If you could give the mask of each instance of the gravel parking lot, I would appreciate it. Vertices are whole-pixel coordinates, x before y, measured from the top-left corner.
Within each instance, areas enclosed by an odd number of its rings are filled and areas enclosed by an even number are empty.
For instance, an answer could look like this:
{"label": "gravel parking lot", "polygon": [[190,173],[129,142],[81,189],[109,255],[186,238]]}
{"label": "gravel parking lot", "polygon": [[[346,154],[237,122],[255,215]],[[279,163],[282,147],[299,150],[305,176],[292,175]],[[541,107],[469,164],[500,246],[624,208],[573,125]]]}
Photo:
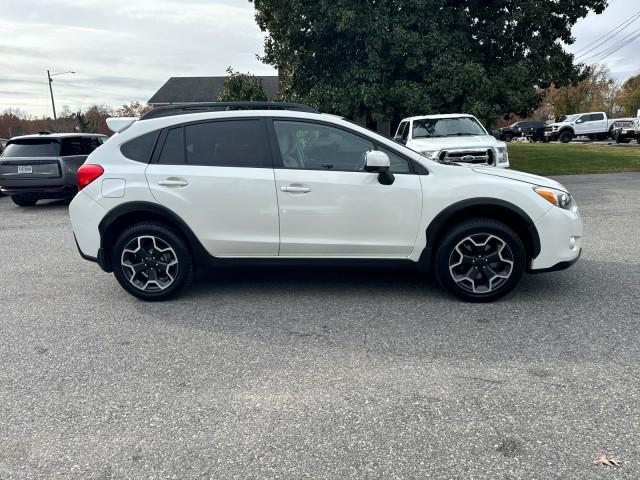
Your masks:
{"label": "gravel parking lot", "polygon": [[[564,272],[525,277],[517,291],[499,303],[479,305],[460,303],[414,272],[379,269],[244,269],[207,272],[176,302],[146,305],[125,293],[114,279],[76,253],[65,204],[52,203],[21,210],[7,198],[0,198],[0,478],[182,478],[302,478],[567,479],[640,479],[640,216],[640,173],[559,178],[575,193],[586,225],[585,249],[580,263]],[[619,470],[593,464],[598,454],[609,454],[622,462]]]}

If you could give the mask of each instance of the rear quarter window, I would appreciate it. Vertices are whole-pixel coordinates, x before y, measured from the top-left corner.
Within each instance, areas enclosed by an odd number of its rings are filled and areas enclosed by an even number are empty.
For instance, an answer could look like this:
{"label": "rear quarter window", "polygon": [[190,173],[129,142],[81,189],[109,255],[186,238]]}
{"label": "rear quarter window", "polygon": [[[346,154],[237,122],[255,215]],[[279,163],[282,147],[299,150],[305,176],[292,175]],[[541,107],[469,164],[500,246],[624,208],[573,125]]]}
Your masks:
{"label": "rear quarter window", "polygon": [[122,145],[120,149],[122,154],[128,159],[144,163],[149,163],[156,143],[159,135],[159,131],[155,131],[141,136],[131,140]]}

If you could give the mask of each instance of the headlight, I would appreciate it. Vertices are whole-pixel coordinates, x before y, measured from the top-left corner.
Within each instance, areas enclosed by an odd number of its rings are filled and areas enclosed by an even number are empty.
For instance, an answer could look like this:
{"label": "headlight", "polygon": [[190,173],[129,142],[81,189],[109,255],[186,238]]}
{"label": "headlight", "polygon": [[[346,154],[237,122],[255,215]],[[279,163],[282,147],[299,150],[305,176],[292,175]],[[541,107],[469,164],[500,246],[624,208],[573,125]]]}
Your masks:
{"label": "headlight", "polygon": [[573,200],[570,194],[557,190],[539,187],[535,187],[534,190],[536,193],[554,205],[563,209],[568,210],[573,210],[574,204]]}
{"label": "headlight", "polygon": [[420,151],[419,153],[424,156],[431,159],[434,158],[434,157],[437,152],[438,151]]}
{"label": "headlight", "polygon": [[509,161],[508,152],[507,147],[498,147],[496,148],[497,154],[497,164],[501,164],[508,163]]}

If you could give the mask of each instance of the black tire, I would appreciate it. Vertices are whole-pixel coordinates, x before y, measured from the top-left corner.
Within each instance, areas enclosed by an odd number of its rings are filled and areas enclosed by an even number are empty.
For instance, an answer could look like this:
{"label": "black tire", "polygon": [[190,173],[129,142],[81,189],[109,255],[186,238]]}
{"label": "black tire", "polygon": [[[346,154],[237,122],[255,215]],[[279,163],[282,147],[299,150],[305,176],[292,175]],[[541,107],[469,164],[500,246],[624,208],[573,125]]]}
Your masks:
{"label": "black tire", "polygon": [[550,143],[551,139],[549,138],[551,137],[545,136],[542,138],[542,142],[545,143]]}
{"label": "black tire", "polygon": [[558,138],[561,143],[569,143],[573,138],[573,134],[569,131],[563,131],[559,136],[559,138]]}
{"label": "black tire", "polygon": [[12,201],[17,205],[21,207],[32,207],[37,203],[38,199],[37,197],[31,194],[21,194],[17,195],[12,195]]}
{"label": "black tire", "polygon": [[[436,277],[441,286],[463,300],[471,302],[490,302],[498,299],[509,293],[517,285],[525,270],[527,258],[526,252],[522,241],[516,233],[508,226],[495,220],[486,218],[477,218],[460,223],[452,227],[445,233],[436,250],[435,263],[435,269]],[[469,237],[476,239],[487,239],[487,244],[482,248],[484,253],[486,247],[493,245],[497,246],[501,245],[498,241],[507,246],[500,247],[499,258],[494,264],[488,257],[476,256],[474,251],[470,250],[466,257],[473,259],[474,264],[468,263],[470,270],[458,276],[467,277],[474,274],[475,279],[466,278],[455,280],[454,275],[458,268],[466,271],[466,265],[452,267],[453,263],[462,258],[457,247],[464,249],[467,245]],[[488,276],[482,267],[487,268],[497,276],[490,280],[486,289],[482,284],[486,282]],[[508,263],[502,261],[503,252],[505,260],[509,260],[513,263],[509,269]],[[498,278],[497,271],[508,278]]]}
{"label": "black tire", "polygon": [[619,135],[617,134],[614,135],[614,139],[616,143],[617,144],[623,143],[622,142],[622,141]]}
{"label": "black tire", "polygon": [[513,134],[507,133],[505,134],[504,135],[504,141],[506,142],[510,142],[512,141],[514,137]]}
{"label": "black tire", "polygon": [[[111,254],[111,258],[114,275],[122,287],[131,294],[145,301],[163,301],[174,297],[191,281],[193,268],[192,257],[187,244],[180,235],[164,224],[152,222],[145,222],[136,224],[122,232],[114,244]],[[131,253],[132,246],[146,247],[140,243],[139,237],[155,238],[144,253],[150,255],[146,259],[137,254]],[[143,266],[141,272],[135,273],[132,266],[130,270],[122,264],[126,255],[133,260],[125,259],[129,263]],[[178,263],[170,267],[166,264],[173,262],[173,256]],[[146,280],[147,290],[142,288],[141,282]],[[159,271],[164,267],[164,273],[154,273],[149,270]],[[172,251],[163,253],[167,247]],[[155,282],[155,288],[150,284]],[[153,246],[158,247],[154,252]],[[167,285],[162,288],[161,283]],[[141,242],[147,242],[146,238]]]}

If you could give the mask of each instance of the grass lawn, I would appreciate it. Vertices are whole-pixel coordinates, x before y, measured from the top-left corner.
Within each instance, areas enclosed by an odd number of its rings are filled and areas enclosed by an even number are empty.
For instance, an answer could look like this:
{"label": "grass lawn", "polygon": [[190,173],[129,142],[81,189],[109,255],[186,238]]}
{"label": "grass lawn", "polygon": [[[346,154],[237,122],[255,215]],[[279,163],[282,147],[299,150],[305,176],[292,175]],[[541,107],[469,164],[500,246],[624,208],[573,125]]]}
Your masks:
{"label": "grass lawn", "polygon": [[627,147],[572,143],[568,144],[552,143],[547,144],[541,143],[509,143],[508,147],[511,169],[547,176],[552,175],[620,172],[633,171],[640,171],[640,148],[635,146]]}

